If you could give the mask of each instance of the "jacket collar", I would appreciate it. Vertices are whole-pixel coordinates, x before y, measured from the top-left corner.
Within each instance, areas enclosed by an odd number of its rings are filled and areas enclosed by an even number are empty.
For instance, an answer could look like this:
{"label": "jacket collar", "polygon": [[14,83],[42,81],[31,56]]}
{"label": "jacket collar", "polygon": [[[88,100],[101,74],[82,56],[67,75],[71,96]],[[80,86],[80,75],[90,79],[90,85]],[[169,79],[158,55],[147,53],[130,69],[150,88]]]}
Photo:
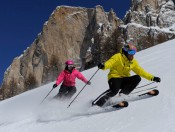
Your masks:
{"label": "jacket collar", "polygon": [[74,71],[75,67],[73,67],[73,69],[71,71],[66,67],[64,71],[67,73],[72,73]]}

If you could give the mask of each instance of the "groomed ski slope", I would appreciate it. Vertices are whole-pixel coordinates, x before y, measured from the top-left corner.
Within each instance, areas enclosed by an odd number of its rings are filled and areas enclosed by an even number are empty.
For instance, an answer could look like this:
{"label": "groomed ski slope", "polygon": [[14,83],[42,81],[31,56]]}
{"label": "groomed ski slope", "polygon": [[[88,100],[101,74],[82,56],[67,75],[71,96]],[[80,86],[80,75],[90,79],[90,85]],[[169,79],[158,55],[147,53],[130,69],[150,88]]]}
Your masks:
{"label": "groomed ski slope", "polygon": [[[40,103],[43,99],[50,91],[54,82],[50,83],[46,85],[11,98],[0,102],[0,132],[175,132],[175,88],[174,84],[175,78],[175,63],[174,59],[175,51],[175,39],[153,47],[142,51],[137,53],[135,57],[140,63],[141,66],[147,71],[153,74],[153,75],[161,77],[162,83],[155,83],[148,87],[154,86],[158,85],[158,88],[160,92],[159,96],[139,101],[131,102],[129,105],[129,107],[118,111],[103,111],[105,110],[97,107],[90,107],[90,102],[103,92],[108,89],[107,78],[108,71],[99,70],[92,80],[92,86],[86,86],[85,88],[69,108],[66,108],[72,100],[61,102],[55,100],[51,100],[52,97],[57,94],[59,87],[53,90],[47,99],[41,106]],[[96,67],[89,70],[82,72],[88,79],[94,74],[98,67]],[[77,94],[81,89],[85,84],[77,79]],[[151,82],[143,79],[139,86],[146,84]]]}

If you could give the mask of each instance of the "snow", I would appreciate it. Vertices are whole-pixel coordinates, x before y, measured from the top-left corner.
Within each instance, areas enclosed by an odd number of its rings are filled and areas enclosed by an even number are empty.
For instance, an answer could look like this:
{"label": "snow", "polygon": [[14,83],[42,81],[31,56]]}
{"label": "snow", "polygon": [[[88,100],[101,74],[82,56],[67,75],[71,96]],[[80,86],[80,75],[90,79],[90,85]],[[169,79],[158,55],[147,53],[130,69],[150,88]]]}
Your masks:
{"label": "snow", "polygon": [[133,26],[131,25],[141,28],[148,29],[157,30],[161,32],[172,33],[174,33],[174,30],[173,29],[175,28],[175,24],[174,24],[171,26],[167,28],[161,28],[157,26],[155,26],[147,27],[140,24],[134,23],[135,22],[131,23],[130,23],[126,25],[123,25],[120,27],[127,28],[127,26]]}
{"label": "snow", "polygon": [[98,23],[97,26],[98,24],[98,28],[97,33],[101,33],[101,29],[103,25],[103,23]]}
{"label": "snow", "polygon": [[143,1],[141,0],[135,0],[138,2],[136,3],[141,3]]}
{"label": "snow", "polygon": [[[0,132],[174,132],[175,130],[175,104],[174,102],[175,98],[174,94],[175,94],[174,82],[175,78],[174,74],[175,72],[175,63],[173,60],[175,48],[175,39],[139,52],[134,57],[139,61],[141,66],[147,71],[156,76],[161,77],[161,83],[154,83],[148,87],[157,86],[160,92],[159,96],[148,99],[132,102],[129,103],[129,107],[118,111],[105,111],[104,109],[97,107],[90,107],[90,102],[103,92],[108,89],[107,78],[108,70],[106,71],[99,70],[95,76],[91,80],[92,85],[85,88],[68,109],[67,107],[72,100],[84,86],[83,82],[77,79],[77,94],[70,100],[65,101],[51,100],[53,96],[57,94],[59,87],[53,90],[49,96],[46,99],[43,104],[39,104],[50,91],[54,82],[45,85],[0,102]],[[97,71],[97,67],[83,72],[83,75],[89,79]],[[151,82],[143,78],[139,86],[144,85]]]}
{"label": "snow", "polygon": [[91,39],[92,44],[94,44],[94,38]]}
{"label": "snow", "polygon": [[45,27],[48,23],[48,22],[47,20],[44,24]]}

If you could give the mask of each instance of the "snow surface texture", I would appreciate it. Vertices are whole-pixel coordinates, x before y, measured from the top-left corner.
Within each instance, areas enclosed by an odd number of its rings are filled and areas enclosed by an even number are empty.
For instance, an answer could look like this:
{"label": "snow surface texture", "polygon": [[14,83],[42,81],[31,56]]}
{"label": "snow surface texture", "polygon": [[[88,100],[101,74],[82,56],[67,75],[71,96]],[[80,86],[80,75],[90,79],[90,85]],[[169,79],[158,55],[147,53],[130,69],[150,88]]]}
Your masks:
{"label": "snow surface texture", "polygon": [[[59,87],[53,90],[46,100],[41,105],[40,103],[52,88],[54,82],[11,98],[0,102],[0,132],[175,132],[175,102],[174,104],[175,96],[175,90],[174,85],[175,75],[175,61],[174,63],[175,39],[147,49],[140,52],[135,55],[135,58],[139,61],[141,66],[147,71],[153,74],[153,75],[161,77],[162,81],[161,83],[153,83],[150,87],[158,85],[158,88],[160,92],[159,96],[143,100],[132,102],[129,103],[129,107],[118,111],[108,111],[98,107],[92,107],[90,102],[103,92],[108,89],[107,78],[108,70],[106,71],[99,70],[91,81],[92,85],[86,87],[69,108],[66,108],[72,100],[85,84],[77,79],[77,92],[72,99],[62,102],[56,100],[52,100],[52,97],[57,94]],[[98,68],[96,67],[83,72],[86,78],[90,78]],[[149,83],[151,82],[143,78],[139,86]]]}

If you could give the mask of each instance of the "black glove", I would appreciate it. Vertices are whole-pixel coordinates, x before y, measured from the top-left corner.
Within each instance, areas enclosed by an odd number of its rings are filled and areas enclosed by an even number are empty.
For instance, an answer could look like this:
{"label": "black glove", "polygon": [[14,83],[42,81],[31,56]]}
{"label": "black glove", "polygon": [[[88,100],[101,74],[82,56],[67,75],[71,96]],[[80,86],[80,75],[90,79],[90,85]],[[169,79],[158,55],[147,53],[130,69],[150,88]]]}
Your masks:
{"label": "black glove", "polygon": [[53,88],[55,88],[59,85],[55,84],[54,83]]}
{"label": "black glove", "polygon": [[159,77],[155,77],[154,76],[153,81],[157,82],[161,82],[161,79]]}
{"label": "black glove", "polygon": [[103,63],[99,63],[98,66],[99,69],[103,69],[105,67]]}
{"label": "black glove", "polygon": [[91,85],[91,82],[89,81],[88,80],[87,85]]}

